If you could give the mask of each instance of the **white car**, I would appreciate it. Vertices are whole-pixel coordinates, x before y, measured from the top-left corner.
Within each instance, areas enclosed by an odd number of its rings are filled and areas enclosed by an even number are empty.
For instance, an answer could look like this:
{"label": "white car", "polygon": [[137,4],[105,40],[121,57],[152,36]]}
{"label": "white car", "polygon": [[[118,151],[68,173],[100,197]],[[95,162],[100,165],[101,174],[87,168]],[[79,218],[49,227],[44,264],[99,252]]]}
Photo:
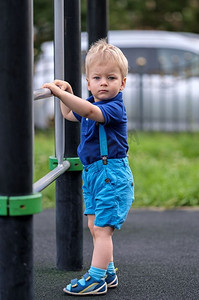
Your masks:
{"label": "white car", "polygon": [[[129,73],[127,79],[127,84],[123,94],[128,117],[128,130],[157,130],[174,131],[199,130],[199,124],[199,35],[186,33],[182,33],[159,31],[149,31],[131,30],[129,31],[109,31],[108,38],[109,42],[119,47],[124,53],[128,59],[129,63]],[[40,87],[45,82],[52,81],[54,77],[53,56],[53,42],[47,42],[42,45],[43,53],[40,58],[35,67],[34,85],[35,89]],[[46,128],[48,117],[53,117],[53,101],[45,100],[41,100],[40,104],[35,103],[35,126]],[[82,33],[82,63],[84,63],[84,59],[88,46],[88,39],[86,33]],[[82,74],[82,97],[86,98],[88,94],[86,86],[85,74]],[[42,121],[41,113],[44,116]]]}

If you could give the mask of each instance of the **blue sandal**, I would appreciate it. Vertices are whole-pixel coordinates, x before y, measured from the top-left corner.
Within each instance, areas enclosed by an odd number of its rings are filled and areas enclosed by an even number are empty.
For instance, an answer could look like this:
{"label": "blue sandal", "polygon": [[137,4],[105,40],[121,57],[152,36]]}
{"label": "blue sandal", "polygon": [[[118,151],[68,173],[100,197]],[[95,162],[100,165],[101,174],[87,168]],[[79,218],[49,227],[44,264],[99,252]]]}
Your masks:
{"label": "blue sandal", "polygon": [[118,286],[118,278],[116,274],[117,268],[115,269],[115,273],[107,273],[105,278],[106,284],[107,282],[107,287],[110,288],[114,288]]}
{"label": "blue sandal", "polygon": [[79,280],[75,279],[71,280],[71,284],[67,285],[66,288],[63,289],[64,292],[71,295],[76,295],[80,296],[87,295],[99,295],[106,294],[107,292],[107,284],[105,280],[105,279],[98,281],[100,282],[97,281],[87,273],[85,274],[84,274],[81,280]]}

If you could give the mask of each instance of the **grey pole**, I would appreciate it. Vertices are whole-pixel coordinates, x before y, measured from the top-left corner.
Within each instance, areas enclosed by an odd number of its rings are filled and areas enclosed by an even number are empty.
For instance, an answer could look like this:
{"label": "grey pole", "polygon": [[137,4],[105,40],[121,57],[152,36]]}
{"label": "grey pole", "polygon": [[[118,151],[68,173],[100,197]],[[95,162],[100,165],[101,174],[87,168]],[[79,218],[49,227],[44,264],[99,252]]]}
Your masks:
{"label": "grey pole", "polygon": [[[54,61],[55,79],[59,79],[64,80],[64,0],[55,0],[54,3]],[[62,116],[60,108],[60,101],[59,99],[55,97],[54,105],[55,113],[55,154],[58,160],[58,164],[61,164],[63,159],[64,153],[65,134],[64,133],[64,119]]]}
{"label": "grey pole", "polygon": [[107,36],[108,28],[108,0],[88,0],[87,2],[88,18],[87,29],[89,37],[89,45],[90,45],[95,42],[99,39],[108,37]]}
{"label": "grey pole", "polygon": [[33,256],[32,250],[33,244],[33,229],[32,227],[33,219],[32,215],[22,216],[12,216],[9,214],[11,197],[15,198],[32,194],[32,176],[33,172],[32,161],[32,69],[33,62],[32,55],[33,44],[32,31],[32,1],[21,0],[20,4],[16,0],[0,1],[0,25],[1,35],[0,58],[0,153],[1,160],[0,175],[0,209],[6,198],[6,204],[3,217],[1,209],[0,210],[0,300],[31,300],[33,297]]}
{"label": "grey pole", "polygon": [[33,191],[36,193],[41,191],[49,185],[54,181],[70,167],[70,162],[68,161],[63,161],[63,163],[62,164],[58,164],[58,166],[43,177],[33,184]]}
{"label": "grey pole", "polygon": [[[81,171],[67,171],[56,180],[56,234],[57,256],[57,265],[58,269],[67,270],[79,270],[82,268],[83,260],[83,240],[82,217],[82,194],[81,185],[82,187]],[[74,94],[81,96],[81,60],[80,35],[81,31],[80,24],[80,0],[64,0],[64,79],[70,82],[73,88]],[[80,137],[79,133],[80,129],[79,124],[66,121],[64,122],[65,131],[64,158],[77,157],[77,147],[79,143]],[[54,5],[58,5],[57,0]]]}
{"label": "grey pole", "polygon": [[46,88],[41,88],[39,89],[38,89],[34,91],[33,92],[33,97],[35,101],[38,100],[51,97],[53,96],[51,92],[52,91]]}

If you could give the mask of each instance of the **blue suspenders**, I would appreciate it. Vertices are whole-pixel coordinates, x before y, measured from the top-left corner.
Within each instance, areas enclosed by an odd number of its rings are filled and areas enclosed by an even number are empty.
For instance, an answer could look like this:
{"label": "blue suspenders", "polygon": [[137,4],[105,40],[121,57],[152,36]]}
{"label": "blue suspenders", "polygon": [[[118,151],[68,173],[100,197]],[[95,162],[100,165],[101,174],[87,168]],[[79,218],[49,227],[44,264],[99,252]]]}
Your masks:
{"label": "blue suspenders", "polygon": [[107,141],[107,137],[104,126],[100,124],[99,125],[99,134],[100,150],[100,154],[102,158],[103,164],[105,165],[107,164],[108,150]]}

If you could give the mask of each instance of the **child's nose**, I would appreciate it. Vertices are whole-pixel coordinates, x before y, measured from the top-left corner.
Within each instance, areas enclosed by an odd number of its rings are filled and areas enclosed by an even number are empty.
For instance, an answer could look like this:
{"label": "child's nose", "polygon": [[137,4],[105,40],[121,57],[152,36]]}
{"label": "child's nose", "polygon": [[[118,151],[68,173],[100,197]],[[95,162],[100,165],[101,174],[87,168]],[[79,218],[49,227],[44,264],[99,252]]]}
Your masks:
{"label": "child's nose", "polygon": [[101,85],[107,85],[107,79],[106,78],[102,78],[101,83]]}

